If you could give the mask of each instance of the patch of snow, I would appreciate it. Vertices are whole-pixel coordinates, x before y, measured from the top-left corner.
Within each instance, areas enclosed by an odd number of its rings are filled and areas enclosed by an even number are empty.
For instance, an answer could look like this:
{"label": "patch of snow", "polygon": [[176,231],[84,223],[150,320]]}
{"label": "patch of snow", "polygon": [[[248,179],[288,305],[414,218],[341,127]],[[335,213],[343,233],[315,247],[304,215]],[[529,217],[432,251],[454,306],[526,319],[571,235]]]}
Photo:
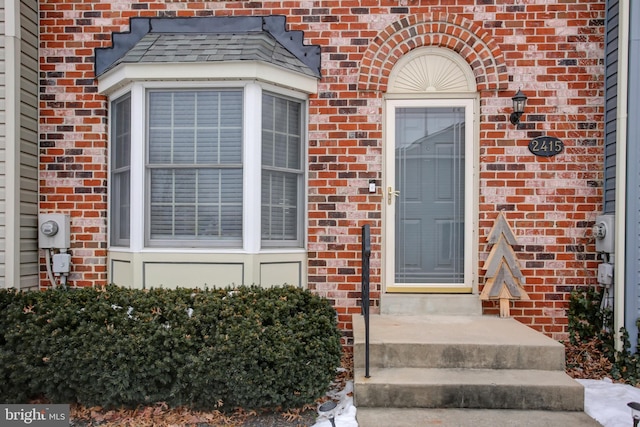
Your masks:
{"label": "patch of snow", "polygon": [[633,425],[633,421],[631,409],[626,404],[630,402],[640,402],[640,388],[635,387],[626,384],[614,383],[609,379],[598,380],[584,379],[579,379],[578,381],[585,387],[585,413],[596,420],[605,427],[628,427]]}

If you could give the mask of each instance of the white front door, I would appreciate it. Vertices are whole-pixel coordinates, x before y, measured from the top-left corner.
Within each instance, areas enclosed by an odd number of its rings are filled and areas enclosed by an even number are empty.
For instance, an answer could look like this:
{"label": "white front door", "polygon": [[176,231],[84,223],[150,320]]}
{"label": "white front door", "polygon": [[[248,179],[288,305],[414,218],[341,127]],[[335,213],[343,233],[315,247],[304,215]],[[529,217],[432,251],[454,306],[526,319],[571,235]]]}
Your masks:
{"label": "white front door", "polygon": [[385,252],[385,287],[387,292],[472,292],[472,251],[474,186],[473,169],[475,155],[473,140],[473,112],[475,103],[473,99],[455,99],[421,100],[387,100],[386,107],[385,183]]}

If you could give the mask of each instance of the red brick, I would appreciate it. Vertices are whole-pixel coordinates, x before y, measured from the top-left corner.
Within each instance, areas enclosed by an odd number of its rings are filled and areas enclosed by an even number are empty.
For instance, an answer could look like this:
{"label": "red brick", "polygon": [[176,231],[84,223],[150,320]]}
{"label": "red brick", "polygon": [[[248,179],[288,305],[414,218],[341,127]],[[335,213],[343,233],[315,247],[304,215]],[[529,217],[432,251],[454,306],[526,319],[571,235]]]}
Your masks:
{"label": "red brick", "polygon": [[[514,205],[506,214],[518,237],[543,236],[551,241],[543,247],[560,267],[528,269],[532,300],[513,303],[518,320],[556,338],[566,333],[566,317],[551,317],[542,310],[567,300],[568,294],[549,289],[556,284],[579,286],[595,282],[595,263],[581,264],[573,253],[565,253],[565,245],[583,245],[588,253],[595,251],[580,224],[601,210],[602,188],[590,188],[590,182],[602,182],[603,104],[592,102],[603,94],[603,26],[589,27],[590,20],[604,18],[604,0],[585,3],[547,2],[543,4],[523,4],[524,12],[511,13],[496,5],[475,3],[471,12],[465,0],[453,0],[434,5],[428,2],[408,2],[408,14],[392,15],[389,8],[398,6],[396,2],[361,0],[330,0],[321,5],[331,11],[318,23],[305,23],[304,16],[313,16],[314,9],[302,8],[299,2],[264,2],[250,7],[244,2],[219,2],[211,10],[205,2],[180,2],[178,10],[172,2],[151,2],[145,11],[132,8],[138,0],[125,0],[112,12],[110,4],[78,0],[44,0],[40,2],[42,97],[40,104],[41,144],[40,210],[72,212],[72,219],[107,218],[106,186],[108,149],[106,120],[107,102],[102,95],[84,92],[89,87],[74,87],[75,79],[92,79],[94,47],[109,47],[112,31],[128,31],[129,17],[154,16],[176,9],[178,16],[193,16],[205,9],[219,16],[286,14],[289,28],[304,31],[306,44],[320,44],[323,50],[321,92],[332,92],[350,108],[358,109],[354,114],[340,114],[340,107],[311,94],[309,116],[320,120],[309,125],[309,241],[318,246],[319,236],[358,236],[365,212],[378,213],[377,219],[365,221],[372,226],[373,260],[382,261],[381,240],[383,196],[360,192],[365,173],[382,167],[382,99],[392,65],[407,51],[428,44],[453,47],[471,64],[477,79],[480,102],[478,239],[479,259],[486,259],[489,247],[484,243],[500,205]],[[335,291],[341,327],[351,330],[348,314],[357,312],[360,253],[356,243],[337,241],[345,249],[309,252],[309,289],[315,289],[318,283]],[[73,285],[106,285],[106,252],[89,237],[99,235],[106,242],[106,227],[87,227],[74,233],[73,247],[104,261],[101,265],[85,263],[83,257],[74,257]],[[507,120],[512,95],[520,87],[530,96],[522,123],[532,125],[535,131],[564,139],[566,152],[547,160],[528,153],[528,130],[516,130]],[[49,170],[64,156],[88,174],[82,184],[98,192],[76,194],[73,180],[67,179],[68,169]],[[317,227],[317,221],[327,217],[327,197],[344,194],[348,200],[332,209],[347,211],[337,227]],[[86,10],[101,14],[87,26],[77,26],[73,15]],[[373,305],[379,308],[380,272],[372,269]],[[318,275],[313,262],[332,259],[341,265]],[[381,19],[364,19],[350,12],[353,7],[369,7],[369,18],[379,14]],[[485,314],[498,314],[498,308],[494,302],[484,302]],[[347,55],[343,61],[328,60],[328,51]],[[559,60],[577,57],[577,66],[562,66]],[[337,269],[346,266],[355,268],[355,274],[337,274]],[[353,132],[368,132],[366,144],[353,136]],[[349,170],[359,177],[342,180],[339,173]],[[544,121],[527,122],[527,115],[544,115]],[[506,164],[504,171],[486,169],[488,164]],[[580,140],[595,139],[593,147],[580,147]],[[64,63],[69,51],[80,63]],[[476,268],[481,284],[484,272],[481,261]],[[579,123],[596,123],[593,129],[579,128]],[[72,131],[55,132],[58,125],[72,127]],[[502,21],[501,27],[484,26],[485,22]],[[381,28],[379,22],[392,23],[401,21],[405,23]],[[75,116],[78,109],[91,112],[89,116]],[[332,40],[343,40],[343,46],[329,46]],[[352,45],[358,39],[368,40],[367,45]],[[581,51],[572,32],[581,36]],[[79,33],[65,33],[70,26],[78,29]],[[322,156],[339,156],[332,162]],[[553,19],[560,27],[546,25]],[[67,148],[78,151],[66,156]],[[353,342],[346,335],[342,344]],[[53,139],[53,134],[62,134],[62,139]],[[40,271],[44,284],[47,273]],[[374,179],[384,178],[376,171]]]}

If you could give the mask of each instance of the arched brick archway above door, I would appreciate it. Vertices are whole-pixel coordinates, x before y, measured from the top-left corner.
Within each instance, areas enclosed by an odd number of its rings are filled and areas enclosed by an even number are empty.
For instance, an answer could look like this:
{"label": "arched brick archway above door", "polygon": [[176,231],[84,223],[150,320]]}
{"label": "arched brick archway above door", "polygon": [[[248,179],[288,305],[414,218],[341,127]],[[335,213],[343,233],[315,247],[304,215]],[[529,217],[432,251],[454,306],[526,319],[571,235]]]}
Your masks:
{"label": "arched brick archway above door", "polygon": [[423,14],[408,16],[388,26],[377,35],[365,53],[361,63],[358,85],[359,90],[386,91],[391,70],[398,60],[411,50],[425,46],[436,46],[450,49],[456,52],[467,61],[474,73],[478,91],[489,90],[503,90],[507,88],[508,75],[504,57],[500,48],[487,31],[467,19],[447,14]]}

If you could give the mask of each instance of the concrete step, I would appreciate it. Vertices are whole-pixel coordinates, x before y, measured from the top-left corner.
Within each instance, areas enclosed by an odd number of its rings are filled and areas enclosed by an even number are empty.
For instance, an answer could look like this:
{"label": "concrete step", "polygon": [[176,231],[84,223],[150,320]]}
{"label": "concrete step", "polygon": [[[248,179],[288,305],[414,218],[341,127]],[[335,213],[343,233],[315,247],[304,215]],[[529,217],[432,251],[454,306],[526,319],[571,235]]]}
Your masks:
{"label": "concrete step", "polygon": [[584,390],[582,385],[572,379],[562,371],[519,370],[505,369],[438,369],[416,368],[375,368],[370,370],[370,378],[365,378],[363,369],[359,368],[354,371],[355,403],[358,408],[369,407],[410,408],[457,408],[583,411],[584,399]]}
{"label": "concrete step", "polygon": [[[564,370],[565,362],[563,345],[542,334],[537,332],[513,319],[484,316],[405,316],[371,315],[370,320],[370,367],[464,368],[473,369],[505,369]],[[360,315],[353,315],[354,337],[354,364],[356,368],[364,367],[365,356],[364,317]]]}
{"label": "concrete step", "polygon": [[451,427],[597,427],[602,425],[583,412],[541,411],[469,409],[433,409],[411,408],[365,408],[357,407],[357,421],[359,427],[407,427],[428,426]]}
{"label": "concrete step", "polygon": [[466,294],[423,294],[383,293],[381,296],[381,314],[386,315],[457,315],[467,316],[472,315],[480,316],[482,313],[482,305],[478,295]]}
{"label": "concrete step", "polygon": [[584,388],[564,372],[564,346],[557,342],[512,319],[484,316],[446,316],[434,315],[420,316],[374,315],[370,316],[370,378],[364,378],[364,318],[358,314],[353,317],[354,331],[354,398],[358,408],[461,408],[571,411],[582,412],[584,404]]}

